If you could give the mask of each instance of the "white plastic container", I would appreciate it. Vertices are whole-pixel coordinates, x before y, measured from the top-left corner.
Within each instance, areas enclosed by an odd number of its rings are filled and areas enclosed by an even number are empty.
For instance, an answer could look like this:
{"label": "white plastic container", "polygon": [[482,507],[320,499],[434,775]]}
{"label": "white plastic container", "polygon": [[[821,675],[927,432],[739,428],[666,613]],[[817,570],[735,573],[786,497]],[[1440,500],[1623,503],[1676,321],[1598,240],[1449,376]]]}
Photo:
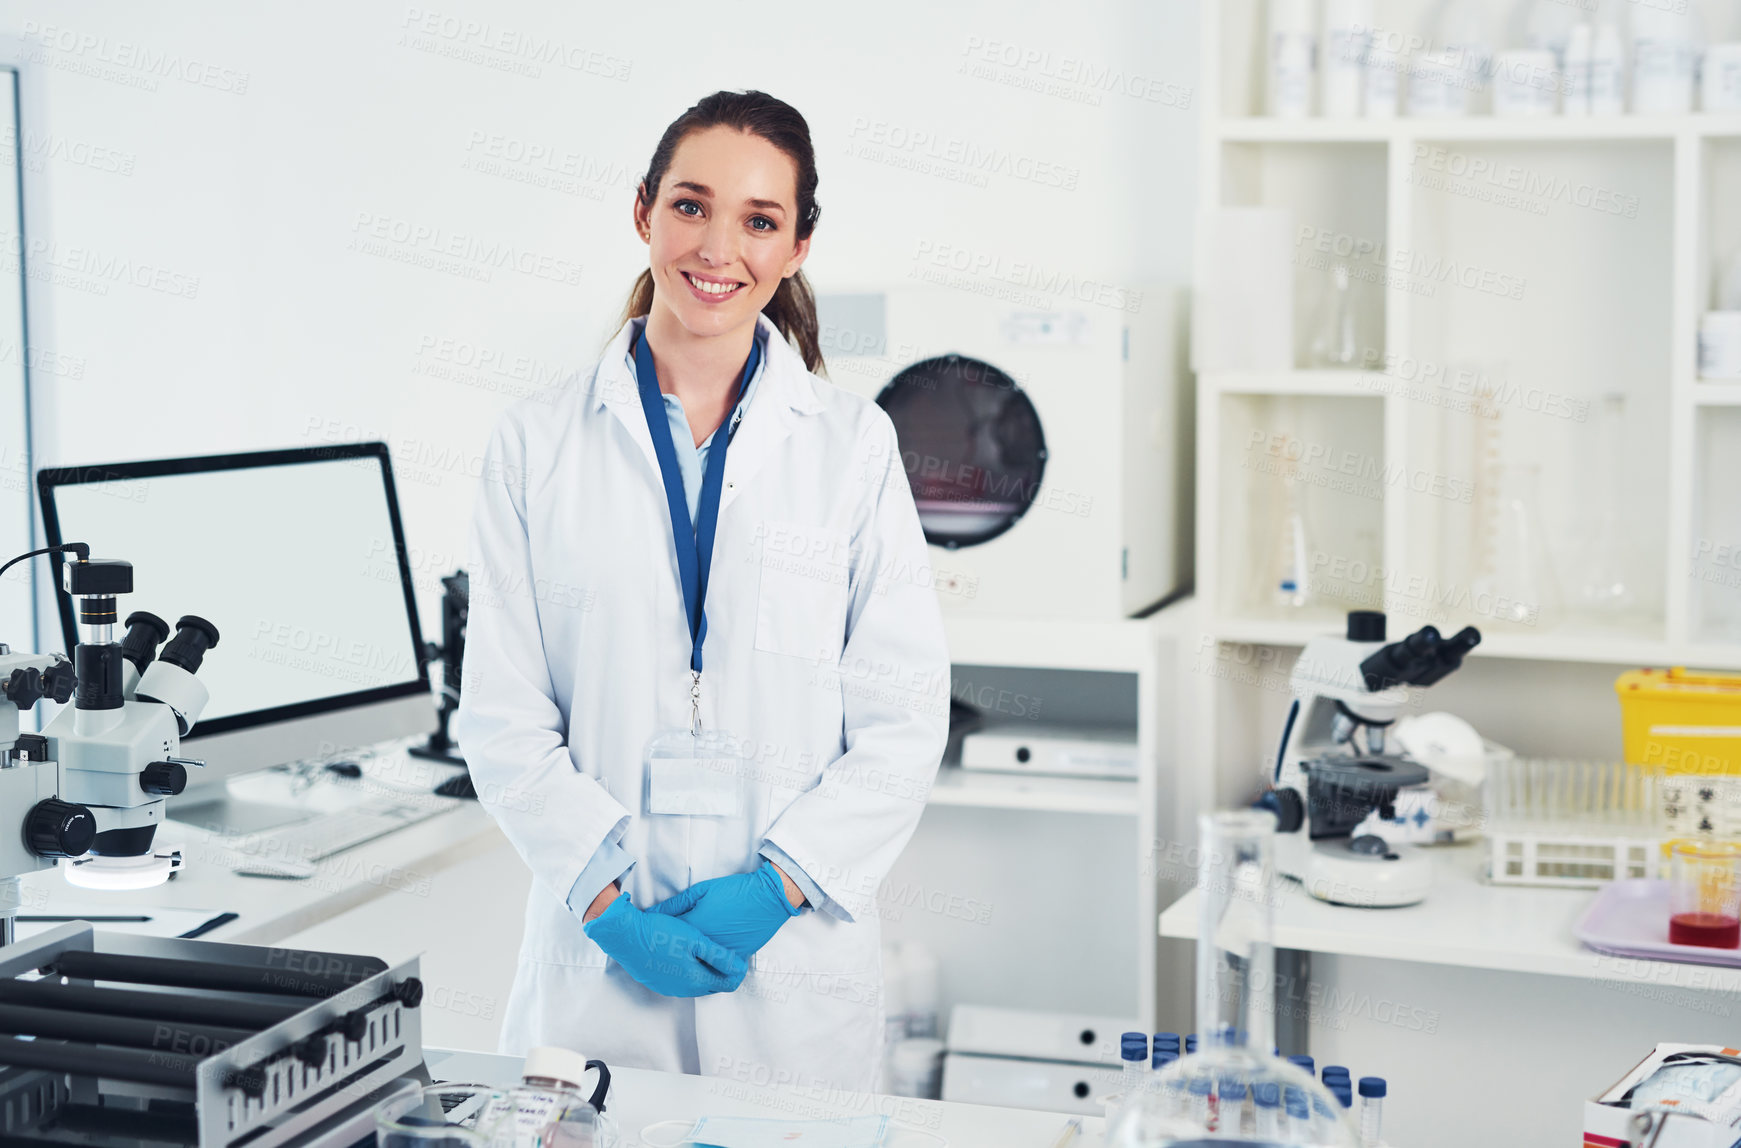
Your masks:
{"label": "white plastic container", "polygon": [[940,973],[939,962],[933,951],[921,943],[907,940],[900,947],[903,988],[908,1019],[907,1033],[914,1038],[930,1038],[938,1035],[940,1022]]}
{"label": "white plastic container", "polygon": [[1563,65],[1563,90],[1562,115],[1575,118],[1590,116],[1591,110],[1595,31],[1589,22],[1581,22],[1573,28],[1568,40]]}
{"label": "white plastic container", "polygon": [[1269,0],[1269,44],[1268,115],[1285,119],[1301,119],[1311,116],[1314,90],[1316,86],[1316,37],[1313,0]]}
{"label": "white plastic container", "polygon": [[1728,42],[1711,45],[1705,54],[1702,72],[1701,107],[1708,112],[1741,112],[1741,42]]}
{"label": "white plastic container", "polygon": [[894,1045],[890,1053],[889,1090],[892,1095],[934,1100],[941,1098],[944,1048],[943,1040],[929,1038],[904,1039]]}
{"label": "white plastic container", "polygon": [[1561,78],[1554,52],[1544,48],[1508,50],[1496,56],[1493,96],[1495,116],[1503,118],[1536,118],[1555,115]]}
{"label": "white plastic container", "polygon": [[1698,360],[1700,377],[1706,379],[1741,380],[1741,311],[1710,311],[1702,315],[1698,340]]}
{"label": "white plastic container", "polygon": [[1355,118],[1361,114],[1365,61],[1374,15],[1373,0],[1325,0],[1321,40],[1322,50],[1320,109],[1325,118]]}
{"label": "white plastic container", "polygon": [[1424,118],[1454,118],[1470,114],[1477,109],[1492,49],[1483,9],[1471,0],[1444,0],[1437,12],[1430,41],[1410,64],[1406,105],[1409,116]]}
{"label": "white plastic container", "polygon": [[1590,88],[1590,114],[1595,117],[1623,115],[1625,103],[1625,46],[1619,30],[1613,23],[1605,21],[1596,25],[1592,50]]}
{"label": "white plastic container", "polygon": [[1698,58],[1696,15],[1692,9],[1693,0],[1686,0],[1678,9],[1640,2],[1632,5],[1631,22],[1633,70],[1632,113],[1643,115],[1683,114],[1692,111]]}
{"label": "white plastic container", "polygon": [[1366,118],[1391,119],[1397,116],[1400,78],[1405,61],[1400,51],[1387,42],[1386,38],[1375,36],[1368,45],[1363,83],[1363,111]]}

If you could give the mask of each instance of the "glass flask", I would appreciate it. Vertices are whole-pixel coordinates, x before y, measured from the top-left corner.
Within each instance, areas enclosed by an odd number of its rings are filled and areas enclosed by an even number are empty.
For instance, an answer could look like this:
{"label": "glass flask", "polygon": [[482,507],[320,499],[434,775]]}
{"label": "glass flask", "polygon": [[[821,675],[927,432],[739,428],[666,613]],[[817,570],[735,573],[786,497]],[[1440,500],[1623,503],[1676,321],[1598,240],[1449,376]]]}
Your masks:
{"label": "glass flask", "polygon": [[1311,345],[1311,367],[1333,369],[1353,369],[1359,367],[1362,351],[1354,308],[1353,289],[1350,268],[1345,264],[1337,263],[1331,270],[1331,285],[1322,303],[1319,324]]}
{"label": "glass flask", "polygon": [[1138,1096],[1124,1098],[1104,1140],[1110,1148],[1179,1148],[1244,1145],[1254,1148],[1289,1145],[1358,1148],[1359,1129],[1334,1095],[1304,1070],[1273,1053],[1275,997],[1273,905],[1281,880],[1272,860],[1275,819],[1265,810],[1211,813],[1199,819],[1203,859],[1198,872],[1197,1010],[1198,1050],[1155,1073]]}
{"label": "glass flask", "polygon": [[1625,395],[1611,392],[1603,396],[1599,418],[1598,456],[1603,464],[1597,519],[1577,576],[1573,597],[1576,607],[1596,620],[1613,620],[1637,607],[1637,586],[1627,567],[1627,533],[1622,522],[1621,502],[1624,494],[1624,475],[1621,465],[1624,454]]}
{"label": "glass flask", "polygon": [[1492,467],[1496,480],[1491,488],[1481,492],[1475,542],[1477,574],[1472,583],[1470,604],[1476,616],[1501,625],[1536,630],[1545,629],[1559,623],[1562,603],[1540,511],[1540,468],[1532,463]]}

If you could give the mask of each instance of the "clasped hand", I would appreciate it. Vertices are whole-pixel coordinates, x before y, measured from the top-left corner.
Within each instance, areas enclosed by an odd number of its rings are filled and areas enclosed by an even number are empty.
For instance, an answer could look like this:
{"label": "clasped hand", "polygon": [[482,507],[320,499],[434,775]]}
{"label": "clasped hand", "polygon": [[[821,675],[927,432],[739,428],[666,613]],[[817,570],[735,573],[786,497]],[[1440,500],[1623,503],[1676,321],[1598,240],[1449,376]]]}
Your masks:
{"label": "clasped hand", "polygon": [[780,871],[766,859],[755,871],[703,881],[643,911],[633,907],[627,894],[622,895],[585,927],[586,934],[637,981],[662,996],[691,997],[737,990],[748,970],[748,958],[766,944],[785,922],[799,913],[787,897]]}

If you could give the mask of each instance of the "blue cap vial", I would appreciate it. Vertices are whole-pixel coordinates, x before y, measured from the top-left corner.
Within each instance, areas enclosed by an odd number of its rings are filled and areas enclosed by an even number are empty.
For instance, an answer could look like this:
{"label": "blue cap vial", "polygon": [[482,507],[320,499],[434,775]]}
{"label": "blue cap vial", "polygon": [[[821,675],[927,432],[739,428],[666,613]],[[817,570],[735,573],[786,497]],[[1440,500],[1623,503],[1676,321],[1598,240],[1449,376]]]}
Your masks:
{"label": "blue cap vial", "polygon": [[1229,1079],[1224,1079],[1219,1084],[1218,1094],[1221,1099],[1238,1103],[1243,1102],[1247,1093],[1247,1085],[1244,1081]]}
{"label": "blue cap vial", "polygon": [[1307,1097],[1303,1091],[1297,1088],[1289,1087],[1285,1093],[1285,1107],[1287,1115],[1292,1119],[1299,1120],[1307,1119],[1310,1114]]}
{"label": "blue cap vial", "polygon": [[1351,1075],[1347,1067],[1336,1065],[1326,1065],[1322,1070],[1322,1078],[1326,1081],[1339,1078],[1345,1080],[1350,1079]]}
{"label": "blue cap vial", "polygon": [[1157,1071],[1169,1064],[1176,1062],[1179,1058],[1177,1051],[1167,1049],[1161,1046],[1156,1046],[1152,1053],[1151,1068]]}
{"label": "blue cap vial", "polygon": [[1385,1079],[1376,1077],[1361,1077],[1358,1083],[1358,1090],[1360,1097],[1383,1098],[1387,1095],[1387,1084]]}
{"label": "blue cap vial", "polygon": [[1313,1056],[1301,1054],[1288,1057],[1288,1062],[1301,1068],[1309,1075],[1316,1075],[1315,1062]]}
{"label": "blue cap vial", "polygon": [[1280,1104],[1280,1085],[1275,1082],[1259,1082],[1253,1088],[1253,1096],[1256,1106],[1266,1108],[1278,1108]]}
{"label": "blue cap vial", "polygon": [[1120,1055],[1122,1060],[1138,1062],[1147,1060],[1149,1055],[1147,1034],[1139,1032],[1127,1032],[1121,1035]]}
{"label": "blue cap vial", "polygon": [[1209,1096],[1212,1090],[1212,1081],[1206,1077],[1198,1077],[1191,1080],[1188,1085],[1188,1092],[1194,1096]]}
{"label": "blue cap vial", "polygon": [[1197,1052],[1198,1046],[1198,1041],[1195,1034],[1185,1036],[1185,1046],[1187,1054],[1193,1054]]}
{"label": "blue cap vial", "polygon": [[1163,1032],[1153,1034],[1153,1041],[1157,1046],[1164,1045],[1176,1050],[1181,1045],[1181,1036],[1177,1033]]}
{"label": "blue cap vial", "polygon": [[1352,1107],[1353,1099],[1352,1090],[1346,1081],[1339,1081],[1329,1088],[1344,1109]]}

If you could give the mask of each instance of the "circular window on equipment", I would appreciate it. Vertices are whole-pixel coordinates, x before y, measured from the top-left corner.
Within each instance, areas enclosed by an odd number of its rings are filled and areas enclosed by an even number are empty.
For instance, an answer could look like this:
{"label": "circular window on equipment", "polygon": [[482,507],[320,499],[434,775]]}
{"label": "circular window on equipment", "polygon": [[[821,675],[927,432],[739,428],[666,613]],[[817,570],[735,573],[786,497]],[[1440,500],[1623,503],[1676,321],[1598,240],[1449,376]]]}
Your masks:
{"label": "circular window on equipment", "polygon": [[898,373],[877,398],[893,423],[927,542],[952,549],[981,544],[1008,531],[1038,496],[1047,456],[1040,420],[1031,401],[1008,375],[991,365],[969,357],[950,355],[919,362]]}

